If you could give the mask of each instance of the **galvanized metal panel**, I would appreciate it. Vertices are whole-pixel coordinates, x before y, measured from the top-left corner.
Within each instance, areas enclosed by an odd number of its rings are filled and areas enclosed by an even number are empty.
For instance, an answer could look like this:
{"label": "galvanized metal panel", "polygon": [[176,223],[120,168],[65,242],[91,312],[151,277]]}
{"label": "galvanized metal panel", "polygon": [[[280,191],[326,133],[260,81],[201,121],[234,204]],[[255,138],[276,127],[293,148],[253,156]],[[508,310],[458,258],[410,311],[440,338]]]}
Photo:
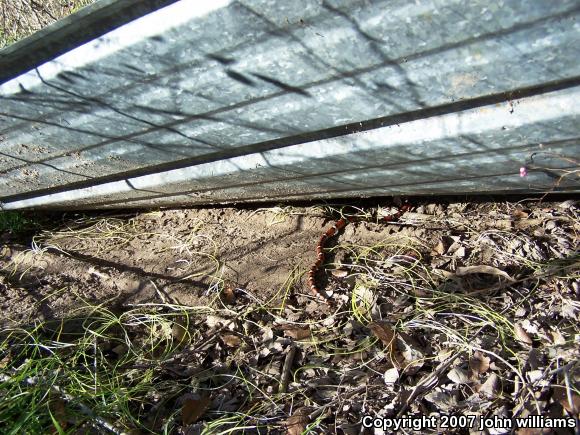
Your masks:
{"label": "galvanized metal panel", "polygon": [[[578,155],[577,119],[580,112],[580,87],[501,104],[488,106],[303,144],[142,176],[81,189],[6,203],[5,208],[39,207],[44,206],[63,207],[135,207],[178,204],[202,204],[228,202],[297,199],[324,197],[388,195],[451,194],[470,192],[545,191],[551,189],[578,189],[577,177],[566,178],[565,168],[570,165],[566,157]],[[528,166],[529,175],[522,180],[519,174],[519,167]]]}
{"label": "galvanized metal panel", "polygon": [[[578,91],[580,72],[577,57],[580,44],[580,4],[576,1],[504,1],[501,5],[480,1],[431,0],[411,4],[405,1],[281,2],[275,1],[197,2],[184,0],[134,21],[0,86],[0,194],[7,207],[44,206],[71,207],[171,204],[411,193],[415,194],[544,190],[554,187],[562,172],[551,169],[570,165],[563,157],[578,155]],[[535,150],[546,158],[542,170],[520,179],[517,171]],[[557,182],[560,189],[578,189],[576,178],[568,177]],[[436,126],[446,126],[446,134],[435,135]],[[416,136],[417,131],[430,132],[432,137]],[[470,118],[470,128],[456,127]]]}

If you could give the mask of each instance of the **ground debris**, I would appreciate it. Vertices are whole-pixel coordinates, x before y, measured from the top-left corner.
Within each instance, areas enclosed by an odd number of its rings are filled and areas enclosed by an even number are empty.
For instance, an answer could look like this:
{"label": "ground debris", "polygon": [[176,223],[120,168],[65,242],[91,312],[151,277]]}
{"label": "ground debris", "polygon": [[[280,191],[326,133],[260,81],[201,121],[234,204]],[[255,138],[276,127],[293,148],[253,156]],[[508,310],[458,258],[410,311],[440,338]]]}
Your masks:
{"label": "ground debris", "polygon": [[[0,282],[4,312],[0,368],[8,397],[19,398],[23,378],[30,389],[49,384],[79,395],[77,399],[122,433],[136,430],[175,433],[251,432],[256,433],[362,433],[363,415],[388,419],[413,415],[436,416],[451,415],[484,418],[522,418],[543,413],[555,419],[578,415],[580,280],[578,276],[578,217],[577,202],[543,203],[524,201],[517,204],[483,203],[420,204],[413,212],[386,226],[371,221],[352,225],[327,248],[328,269],[319,277],[331,296],[327,305],[312,297],[305,285],[304,273],[313,261],[312,251],[325,226],[319,209],[283,207],[255,210],[169,210],[131,215],[77,217],[59,227],[39,232],[30,245],[12,244],[2,250]],[[90,414],[75,422],[71,401],[53,399],[43,424],[71,428],[73,424],[90,425]],[[122,391],[127,395],[114,409],[101,407]],[[360,208],[345,208],[341,212],[367,213]],[[337,210],[327,206],[324,212],[334,217]],[[501,428],[488,428],[487,433],[503,433]],[[50,399],[43,390],[36,397]],[[468,433],[467,427],[450,433]]]}

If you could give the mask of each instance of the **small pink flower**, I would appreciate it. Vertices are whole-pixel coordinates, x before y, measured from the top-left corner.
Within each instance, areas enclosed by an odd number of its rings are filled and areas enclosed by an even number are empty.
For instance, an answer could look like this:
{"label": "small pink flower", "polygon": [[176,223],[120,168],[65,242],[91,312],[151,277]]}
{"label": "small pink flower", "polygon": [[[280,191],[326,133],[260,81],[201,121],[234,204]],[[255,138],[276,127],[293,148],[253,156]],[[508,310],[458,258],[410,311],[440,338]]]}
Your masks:
{"label": "small pink flower", "polygon": [[526,177],[528,174],[527,168],[525,166],[521,166],[519,170],[520,177]]}

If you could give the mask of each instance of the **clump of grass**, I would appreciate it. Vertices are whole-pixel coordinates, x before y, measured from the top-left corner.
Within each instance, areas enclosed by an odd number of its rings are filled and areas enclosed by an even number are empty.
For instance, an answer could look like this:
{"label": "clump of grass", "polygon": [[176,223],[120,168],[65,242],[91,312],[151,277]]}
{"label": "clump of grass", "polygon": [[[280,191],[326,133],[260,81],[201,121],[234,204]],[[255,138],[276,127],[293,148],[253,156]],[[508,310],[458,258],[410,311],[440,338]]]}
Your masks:
{"label": "clump of grass", "polygon": [[18,234],[26,231],[32,228],[36,225],[34,221],[26,217],[22,212],[14,211],[4,211],[0,213],[0,232],[6,232],[14,234]]}
{"label": "clump of grass", "polygon": [[[3,328],[0,332],[0,425],[3,433],[42,433],[52,426],[60,433],[70,433],[90,427],[115,433],[122,433],[136,428],[154,432],[163,425],[171,425],[176,422],[164,419],[165,411],[173,409],[177,396],[191,390],[191,382],[171,380],[171,360],[197,338],[190,328],[198,313],[195,308],[168,311],[156,309],[133,309],[118,315],[104,307],[86,305],[83,310],[66,319],[40,322],[28,326]],[[176,325],[184,332],[176,333]]]}

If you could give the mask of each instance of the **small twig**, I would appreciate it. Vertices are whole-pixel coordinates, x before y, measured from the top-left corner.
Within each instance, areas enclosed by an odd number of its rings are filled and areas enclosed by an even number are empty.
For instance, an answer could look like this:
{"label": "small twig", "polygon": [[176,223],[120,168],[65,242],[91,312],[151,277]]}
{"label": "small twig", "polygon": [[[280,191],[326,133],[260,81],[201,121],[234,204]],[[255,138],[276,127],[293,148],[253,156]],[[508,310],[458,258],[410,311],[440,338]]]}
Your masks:
{"label": "small twig", "polygon": [[579,364],[579,362],[577,361],[572,361],[562,366],[552,370],[543,376],[541,377],[543,378],[551,376],[558,373],[562,371],[568,372],[569,369]]}
{"label": "small twig", "polygon": [[566,394],[569,406],[573,413],[578,411],[575,408],[575,404],[572,397],[571,390],[569,371],[565,369],[564,374],[564,378],[566,389]]}
{"label": "small twig", "polygon": [[213,335],[208,339],[204,341],[203,342],[203,343],[192,350],[190,351],[193,353],[197,353],[204,350],[215,341],[219,338],[219,333],[226,329],[232,322],[233,324],[233,320],[229,320],[228,322],[221,327],[214,331],[213,330]]}
{"label": "small twig", "polygon": [[534,274],[517,279],[513,280],[513,281],[469,292],[468,296],[473,296],[484,293],[493,292],[515,286],[517,284],[522,284],[526,282],[531,280],[543,278],[551,275],[557,272],[577,267],[578,263],[574,261],[574,263],[564,265],[557,267],[551,268],[542,273]]}
{"label": "small twig", "polygon": [[415,400],[416,398],[425,394],[434,384],[440,377],[458,357],[464,354],[464,352],[459,352],[454,355],[443,362],[431,373],[428,374],[421,379],[419,381],[397,414],[396,418],[401,418],[408,408],[411,402]]}
{"label": "small twig", "polygon": [[291,368],[294,360],[297,349],[296,343],[292,343],[284,361],[281,377],[279,389],[279,393],[286,393],[288,386],[291,372]]}

